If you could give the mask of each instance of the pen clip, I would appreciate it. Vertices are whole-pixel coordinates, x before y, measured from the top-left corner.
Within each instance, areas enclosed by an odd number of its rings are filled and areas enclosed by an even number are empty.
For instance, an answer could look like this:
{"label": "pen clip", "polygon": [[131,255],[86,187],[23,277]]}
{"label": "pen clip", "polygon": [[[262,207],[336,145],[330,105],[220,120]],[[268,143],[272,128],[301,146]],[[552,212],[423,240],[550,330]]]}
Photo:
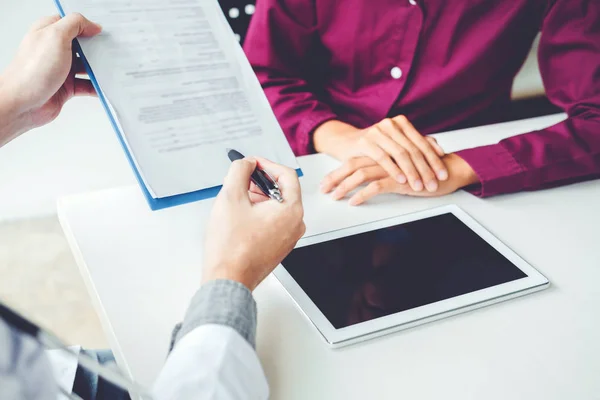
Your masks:
{"label": "pen clip", "polygon": [[279,189],[278,183],[277,182],[274,177],[270,175],[267,171],[261,168],[260,167],[260,171],[270,180],[273,185],[274,188]]}

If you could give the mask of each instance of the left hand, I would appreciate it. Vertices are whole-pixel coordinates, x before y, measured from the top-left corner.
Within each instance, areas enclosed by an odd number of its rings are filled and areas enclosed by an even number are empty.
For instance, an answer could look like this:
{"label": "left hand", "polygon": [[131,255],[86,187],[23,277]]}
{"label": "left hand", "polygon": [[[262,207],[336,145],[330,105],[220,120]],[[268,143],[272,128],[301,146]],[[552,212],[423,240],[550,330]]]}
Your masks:
{"label": "left hand", "polygon": [[479,182],[478,177],[469,165],[461,158],[455,154],[448,154],[443,159],[449,171],[449,178],[444,181],[440,181],[438,189],[434,192],[413,190],[407,182],[403,184],[394,179],[380,166],[368,157],[359,157],[348,160],[343,165],[326,176],[322,184],[322,189],[326,194],[333,190],[332,199],[339,200],[363,184],[368,185],[354,194],[349,200],[349,204],[355,206],[360,204],[377,195],[387,193],[394,193],[411,196],[426,197],[435,197],[452,193],[461,188]]}
{"label": "left hand", "polygon": [[73,53],[72,42],[76,37],[90,37],[101,33],[101,27],[79,14],[71,14],[61,19],[58,15],[44,18],[35,23],[22,41],[15,59],[0,76],[0,100],[11,114],[20,118],[20,125],[11,133],[13,137],[27,130],[49,123],[57,117],[65,103],[74,96],[85,95],[96,95],[90,80],[77,78],[76,74],[85,73],[82,63]]}

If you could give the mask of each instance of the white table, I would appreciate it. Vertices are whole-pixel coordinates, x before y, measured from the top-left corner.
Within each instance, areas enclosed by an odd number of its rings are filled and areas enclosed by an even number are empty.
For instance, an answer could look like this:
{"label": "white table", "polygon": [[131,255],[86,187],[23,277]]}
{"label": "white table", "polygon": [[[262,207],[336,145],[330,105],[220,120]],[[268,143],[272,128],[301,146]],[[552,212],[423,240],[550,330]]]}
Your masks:
{"label": "white table", "polygon": [[[503,196],[482,200],[463,192],[436,199],[419,199],[384,196],[356,209],[317,193],[319,179],[337,163],[321,155],[298,159],[306,175],[302,180],[306,211],[307,235],[449,203],[458,204],[552,281],[549,290],[339,350],[331,350],[301,314],[278,282],[271,276],[255,291],[259,309],[258,350],[271,386],[273,399],[522,399],[591,399],[600,397],[600,288],[600,253],[598,246],[600,235],[600,182],[594,181],[546,191]],[[165,359],[172,326],[180,320],[200,281],[203,226],[213,201],[204,201],[158,212],[150,212],[137,186],[64,198],[59,203],[60,218],[119,364],[128,374],[145,384],[151,384]],[[554,116],[439,135],[446,150],[477,144],[482,136],[489,140],[549,125],[565,116]]]}

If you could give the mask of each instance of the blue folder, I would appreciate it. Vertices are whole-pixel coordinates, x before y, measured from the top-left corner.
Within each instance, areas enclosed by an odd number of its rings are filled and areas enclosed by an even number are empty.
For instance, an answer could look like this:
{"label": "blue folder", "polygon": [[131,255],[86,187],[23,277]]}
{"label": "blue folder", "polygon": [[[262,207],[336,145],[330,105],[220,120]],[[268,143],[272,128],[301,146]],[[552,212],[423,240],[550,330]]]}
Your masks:
{"label": "blue folder", "polygon": [[[77,39],[74,42],[75,49],[80,56],[91,81],[96,91],[113,128],[124,151],[141,189],[149,205],[152,210],[158,210],[214,197],[218,194],[222,186],[221,185],[186,193],[160,198],[154,198],[149,191],[144,182],[123,139],[123,134],[120,130],[116,121],[116,117],[112,114],[107,101],[102,92],[91,68],[85,57]],[[59,0],[53,0],[62,18],[66,15]],[[304,175],[299,167],[296,171],[299,177]]]}

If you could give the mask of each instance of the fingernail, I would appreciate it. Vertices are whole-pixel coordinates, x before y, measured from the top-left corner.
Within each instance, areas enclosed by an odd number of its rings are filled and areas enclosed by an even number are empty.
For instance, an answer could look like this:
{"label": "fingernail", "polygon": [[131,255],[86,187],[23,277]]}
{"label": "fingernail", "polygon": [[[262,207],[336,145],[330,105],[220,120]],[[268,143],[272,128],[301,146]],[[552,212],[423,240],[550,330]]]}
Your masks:
{"label": "fingernail", "polygon": [[406,177],[402,174],[400,174],[396,176],[396,180],[400,183],[402,184],[406,183]]}
{"label": "fingernail", "polygon": [[434,192],[438,189],[438,185],[436,181],[431,181],[426,184],[426,187],[429,192]]}
{"label": "fingernail", "polygon": [[449,179],[448,178],[448,172],[445,170],[441,170],[437,172],[438,179],[443,180]]}
{"label": "fingernail", "polygon": [[338,191],[334,191],[331,196],[333,199],[334,200],[338,200],[342,198],[343,197]]}
{"label": "fingernail", "polygon": [[349,201],[349,205],[351,206],[355,206],[359,205],[359,203],[357,199],[353,198],[352,197]]}
{"label": "fingernail", "polygon": [[421,180],[417,180],[413,182],[413,189],[416,191],[422,191],[423,189],[423,184]]}
{"label": "fingernail", "polygon": [[326,187],[325,183],[321,183],[320,185],[320,189],[322,193],[327,193]]}

